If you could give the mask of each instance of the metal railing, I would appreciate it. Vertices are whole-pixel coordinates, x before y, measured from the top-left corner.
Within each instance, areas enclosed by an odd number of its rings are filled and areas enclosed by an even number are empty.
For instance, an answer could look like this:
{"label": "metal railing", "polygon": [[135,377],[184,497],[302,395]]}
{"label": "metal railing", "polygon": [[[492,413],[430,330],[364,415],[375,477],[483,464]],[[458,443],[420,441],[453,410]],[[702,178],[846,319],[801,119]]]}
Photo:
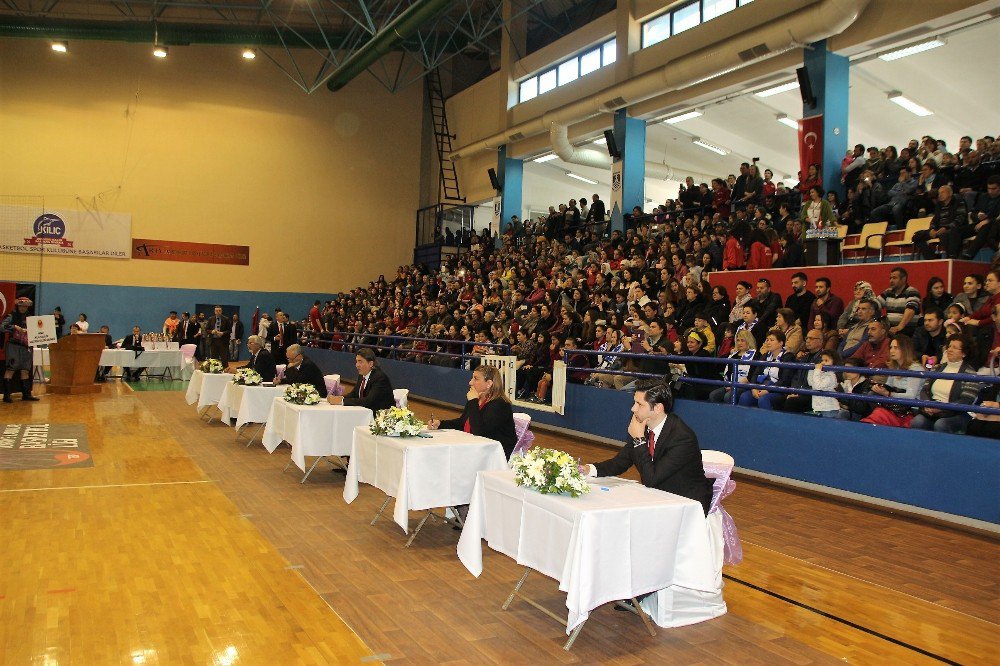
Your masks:
{"label": "metal railing", "polygon": [[[308,339],[306,344],[313,348],[333,349],[338,346],[350,351],[365,347],[388,352],[386,357],[396,360],[407,360],[400,357],[406,355],[435,356],[458,359],[462,365],[464,361],[477,357],[469,351],[475,347],[487,347],[499,355],[510,355],[510,346],[502,343],[483,342],[397,335],[388,335],[339,331],[321,332],[307,330],[303,332]],[[458,353],[429,349],[423,349],[401,346],[413,342],[425,342],[448,348],[458,347],[462,350]],[[333,337],[340,335],[340,340]]]}
{"label": "metal railing", "polygon": [[[678,378],[684,383],[730,388],[729,404],[737,404],[737,389],[744,390],[759,389],[777,393],[829,397],[845,400],[889,404],[920,408],[927,407],[952,411],[1000,415],[1000,409],[960,403],[947,403],[874,394],[857,394],[832,391],[815,390],[807,387],[795,388],[767,384],[739,382],[734,366],[747,365],[758,368],[774,367],[800,371],[814,369],[815,363],[784,362],[727,358],[603,351],[581,349],[564,351],[563,356],[568,372],[598,373],[633,376],[637,378],[660,378],[664,375],[628,371],[569,366],[570,357],[577,355],[640,359],[679,364],[697,363],[729,366],[729,379],[706,379],[684,376]],[[989,375],[949,373],[895,369],[846,366],[824,366],[826,370],[836,372],[849,372],[868,376],[873,375],[943,379],[980,384],[1000,384],[1000,377]]]}

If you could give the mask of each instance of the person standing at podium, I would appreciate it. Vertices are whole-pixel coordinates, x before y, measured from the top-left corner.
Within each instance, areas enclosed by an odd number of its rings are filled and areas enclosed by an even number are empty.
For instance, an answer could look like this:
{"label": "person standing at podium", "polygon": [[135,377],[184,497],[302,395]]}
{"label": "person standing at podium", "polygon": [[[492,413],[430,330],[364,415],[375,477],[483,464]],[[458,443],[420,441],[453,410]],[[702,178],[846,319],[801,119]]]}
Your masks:
{"label": "person standing at podium", "polygon": [[0,322],[0,332],[6,333],[5,356],[5,367],[3,375],[3,402],[8,403],[13,402],[11,394],[15,387],[14,375],[18,373],[19,385],[23,401],[38,401],[31,393],[30,375],[32,370],[32,351],[28,345],[27,326],[26,320],[28,309],[34,304],[28,297],[18,297],[14,303],[14,310]]}

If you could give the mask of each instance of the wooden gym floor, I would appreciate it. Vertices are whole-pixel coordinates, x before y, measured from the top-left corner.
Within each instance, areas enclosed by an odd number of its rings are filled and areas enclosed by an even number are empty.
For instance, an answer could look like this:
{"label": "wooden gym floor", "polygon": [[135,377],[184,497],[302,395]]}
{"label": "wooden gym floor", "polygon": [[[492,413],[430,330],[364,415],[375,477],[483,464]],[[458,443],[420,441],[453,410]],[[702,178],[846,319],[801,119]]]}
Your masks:
{"label": "wooden gym floor", "polygon": [[[571,652],[563,652],[564,629],[521,601],[501,612],[499,608],[521,573],[515,562],[484,547],[484,574],[475,580],[454,554],[459,534],[440,522],[429,522],[408,550],[402,532],[388,519],[368,525],[385,495],[366,485],[352,506],[342,502],[343,476],[321,464],[304,485],[296,468],[284,472],[288,448],[269,454],[257,443],[248,448],[234,442],[233,428],[200,420],[179,392],[133,392],[129,386],[112,382],[95,396],[43,396],[41,403],[0,405],[0,423],[85,423],[95,466],[83,469],[0,471],[0,523],[3,527],[3,564],[0,568],[0,664],[300,664],[392,662],[408,663],[823,664],[996,663],[1000,599],[997,570],[998,540],[741,479],[727,506],[741,531],[745,562],[726,569],[727,616],[649,637],[633,615],[597,608]],[[536,443],[565,449],[587,461],[611,456],[612,449],[537,432]],[[535,573],[524,590],[562,616],[565,598],[554,581]],[[415,401],[410,406],[425,419],[432,409]]]}

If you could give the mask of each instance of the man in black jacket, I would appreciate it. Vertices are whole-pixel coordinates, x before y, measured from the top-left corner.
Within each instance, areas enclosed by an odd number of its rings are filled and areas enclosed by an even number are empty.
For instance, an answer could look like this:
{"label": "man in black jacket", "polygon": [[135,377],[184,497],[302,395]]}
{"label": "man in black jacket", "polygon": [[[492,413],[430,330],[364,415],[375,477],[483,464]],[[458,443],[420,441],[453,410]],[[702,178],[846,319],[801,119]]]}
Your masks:
{"label": "man in black jacket", "polygon": [[264,339],[256,335],[251,335],[247,341],[248,350],[250,351],[251,357],[246,367],[253,369],[261,375],[263,382],[274,382],[276,375],[276,365],[273,357],[269,351],[264,347]]}
{"label": "man in black jacket", "polygon": [[200,328],[197,321],[192,320],[188,312],[183,312],[181,321],[175,330],[175,336],[180,346],[191,344],[198,345],[198,340],[197,334]]}
{"label": "man in black jacket", "polygon": [[289,320],[287,315],[283,312],[276,312],[276,323],[271,324],[267,334],[273,336],[273,341],[271,349],[273,355],[276,363],[281,364],[287,362],[287,348],[297,340],[297,331],[294,325]]}
{"label": "man in black jacket", "polygon": [[669,387],[654,380],[640,383],[634,395],[633,416],[628,428],[629,438],[615,457],[588,467],[588,476],[616,476],[635,466],[639,472],[643,485],[698,501],[707,515],[712,500],[713,482],[705,476],[700,448],[695,433],[678,417],[671,413],[673,400]]}
{"label": "man in black jacket", "polygon": [[288,362],[280,384],[284,385],[301,384],[310,384],[315,388],[321,397],[327,397],[327,390],[322,372],[315,363],[303,355],[301,346],[297,344],[291,344],[286,351]]}
{"label": "man in black jacket", "polygon": [[333,405],[362,406],[370,409],[374,412],[394,406],[395,402],[392,385],[388,377],[376,364],[376,357],[370,348],[362,348],[357,351],[355,364],[358,372],[358,379],[350,393],[343,396],[330,396],[327,400]]}
{"label": "man in black jacket", "polygon": [[232,324],[231,320],[223,315],[223,311],[221,306],[216,305],[214,308],[214,315],[208,320],[207,333],[209,337],[209,358],[220,360],[224,368],[228,365],[229,355],[229,340]]}
{"label": "man in black jacket", "polygon": [[938,190],[938,195],[934,213],[929,230],[915,232],[913,236],[913,245],[926,261],[936,257],[934,250],[930,249],[928,241],[936,238],[945,246],[948,258],[958,258],[966,234],[970,234],[968,220],[968,212],[964,199],[954,196],[952,188],[947,185],[942,185]]}
{"label": "man in black jacket", "polygon": [[[128,349],[134,351],[136,360],[144,350],[142,343],[142,336],[140,326],[134,326],[132,334],[124,339],[121,346],[122,349]],[[141,367],[123,367],[123,376],[126,381],[138,381],[143,370]]]}

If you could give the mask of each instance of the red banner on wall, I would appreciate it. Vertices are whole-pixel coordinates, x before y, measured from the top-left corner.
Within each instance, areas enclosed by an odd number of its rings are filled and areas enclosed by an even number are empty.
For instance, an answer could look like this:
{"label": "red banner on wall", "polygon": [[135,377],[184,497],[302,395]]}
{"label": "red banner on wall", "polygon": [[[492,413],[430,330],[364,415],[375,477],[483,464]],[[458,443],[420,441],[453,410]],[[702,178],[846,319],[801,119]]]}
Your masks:
{"label": "red banner on wall", "polygon": [[249,246],[242,246],[161,240],[132,238],[132,259],[138,259],[236,265],[249,265]]}
{"label": "red banner on wall", "polygon": [[[0,323],[9,314],[14,311],[14,303],[16,296],[16,283],[8,282],[0,282]],[[0,361],[5,359],[3,348],[4,344],[0,344]],[[0,333],[0,342],[4,342],[4,336]]]}
{"label": "red banner on wall", "polygon": [[808,174],[808,167],[812,164],[818,164],[822,166],[823,160],[823,115],[818,115],[801,119],[798,124],[799,153],[800,163],[800,179],[805,179]]}

